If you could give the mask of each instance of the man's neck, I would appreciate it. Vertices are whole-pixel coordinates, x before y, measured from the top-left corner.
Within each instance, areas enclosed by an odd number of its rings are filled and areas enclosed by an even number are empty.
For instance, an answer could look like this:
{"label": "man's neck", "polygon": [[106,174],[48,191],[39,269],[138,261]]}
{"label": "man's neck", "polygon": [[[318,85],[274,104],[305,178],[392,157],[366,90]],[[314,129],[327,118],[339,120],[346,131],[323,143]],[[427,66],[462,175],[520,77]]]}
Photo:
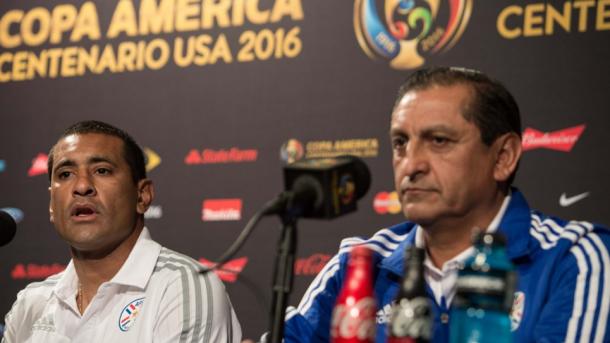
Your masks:
{"label": "man's neck", "polygon": [[426,226],[422,226],[425,245],[430,258],[433,263],[437,268],[441,269],[445,263],[472,246],[472,240],[473,236],[477,230],[487,230],[493,219],[499,212],[506,196],[504,193],[498,193],[494,198],[486,207],[479,207],[476,212],[472,210],[468,216],[457,218],[451,218]]}
{"label": "man's neck", "polygon": [[72,255],[73,263],[78,279],[78,288],[77,301],[79,302],[80,311],[83,312],[97,292],[98,289],[101,284],[110,280],[115,276],[124,264],[136,243],[139,236],[143,229],[143,224],[139,222],[136,227],[124,241],[107,253],[99,254],[90,254],[72,249]]}

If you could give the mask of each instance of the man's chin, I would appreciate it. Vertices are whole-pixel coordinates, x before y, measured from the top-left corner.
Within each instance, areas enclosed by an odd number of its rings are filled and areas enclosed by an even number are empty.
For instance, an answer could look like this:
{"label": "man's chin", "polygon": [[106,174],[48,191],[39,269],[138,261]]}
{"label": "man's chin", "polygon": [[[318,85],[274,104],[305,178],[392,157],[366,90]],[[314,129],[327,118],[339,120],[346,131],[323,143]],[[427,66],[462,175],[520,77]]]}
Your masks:
{"label": "man's chin", "polygon": [[422,226],[425,226],[433,222],[434,219],[431,213],[427,213],[424,211],[419,210],[414,208],[411,208],[411,209],[403,207],[403,213],[405,217],[407,220],[418,224]]}
{"label": "man's chin", "polygon": [[80,259],[95,260],[104,258],[110,254],[116,249],[116,245],[96,245],[79,242],[77,243],[70,243],[70,246],[73,256],[80,258]]}

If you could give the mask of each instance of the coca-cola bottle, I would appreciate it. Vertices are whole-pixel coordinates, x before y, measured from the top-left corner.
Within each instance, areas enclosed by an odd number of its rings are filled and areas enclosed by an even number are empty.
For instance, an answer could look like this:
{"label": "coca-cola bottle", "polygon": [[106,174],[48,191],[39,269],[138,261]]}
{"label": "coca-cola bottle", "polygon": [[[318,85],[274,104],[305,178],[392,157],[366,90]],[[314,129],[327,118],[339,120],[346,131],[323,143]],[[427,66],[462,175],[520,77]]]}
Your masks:
{"label": "coca-cola bottle", "polygon": [[338,298],[332,314],[331,331],[331,342],[336,343],[359,342],[374,342],[375,338],[376,316],[376,303],[373,292],[372,267],[372,254],[370,250],[363,246],[357,246],[352,249],[349,258],[346,279]]}
{"label": "coca-cola bottle", "polygon": [[431,338],[433,320],[430,299],[427,297],[425,289],[424,268],[425,250],[414,246],[410,246],[406,248],[404,269],[405,273],[401,286],[392,309],[391,319],[388,326],[388,342],[393,343],[418,343],[429,342]]}

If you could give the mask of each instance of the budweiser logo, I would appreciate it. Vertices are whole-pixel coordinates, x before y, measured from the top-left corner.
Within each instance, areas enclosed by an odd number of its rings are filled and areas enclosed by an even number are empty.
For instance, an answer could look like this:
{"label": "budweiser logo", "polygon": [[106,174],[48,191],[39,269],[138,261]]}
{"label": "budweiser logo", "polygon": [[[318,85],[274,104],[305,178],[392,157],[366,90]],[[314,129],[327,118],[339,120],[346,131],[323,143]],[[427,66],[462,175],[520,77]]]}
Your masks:
{"label": "budweiser logo", "polygon": [[252,162],[257,161],[258,151],[255,149],[246,149],[244,150],[234,147],[230,149],[219,149],[221,150],[205,149],[200,152],[196,149],[192,149],[185,158],[185,163],[189,165],[200,164],[210,164],[229,163]]}
{"label": "budweiser logo", "polygon": [[241,199],[214,199],[210,200],[204,200],[202,206],[202,221],[225,221],[240,220],[241,218],[242,203]]}
{"label": "budweiser logo", "polygon": [[[248,257],[243,257],[228,261],[222,267],[222,268],[214,270],[214,273],[222,280],[226,282],[235,282],[238,276],[243,270],[248,261]],[[208,268],[212,267],[217,264],[204,258],[200,258],[199,261],[203,266]]]}
{"label": "budweiser logo", "polygon": [[376,307],[375,299],[371,297],[366,297],[358,300],[353,305],[349,306],[345,304],[337,304],[333,311],[331,327],[331,335],[336,341],[341,342],[341,340],[354,339],[360,340],[363,342],[370,342],[375,340],[375,329],[376,323],[375,319]]}
{"label": "budweiser logo", "polygon": [[330,260],[331,256],[326,254],[316,253],[318,254],[311,255],[310,257],[298,259],[295,263],[294,270],[295,275],[317,275],[328,261]]}
{"label": "budweiser logo", "polygon": [[528,127],[523,133],[523,140],[522,145],[524,151],[542,148],[566,152],[571,151],[574,145],[578,140],[586,127],[585,124],[565,129],[547,133],[542,132]]}
{"label": "budweiser logo", "polygon": [[16,264],[11,273],[11,278],[16,280],[23,279],[44,279],[52,275],[63,271],[67,266],[55,263],[50,265],[40,265],[31,263],[26,265],[22,264]]}

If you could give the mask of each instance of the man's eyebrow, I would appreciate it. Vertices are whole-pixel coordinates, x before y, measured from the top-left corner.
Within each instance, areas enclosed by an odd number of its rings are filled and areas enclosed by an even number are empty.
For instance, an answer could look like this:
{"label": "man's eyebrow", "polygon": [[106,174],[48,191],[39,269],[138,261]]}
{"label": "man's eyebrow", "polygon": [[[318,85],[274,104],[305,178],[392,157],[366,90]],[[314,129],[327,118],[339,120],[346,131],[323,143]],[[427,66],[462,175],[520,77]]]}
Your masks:
{"label": "man's eyebrow", "polygon": [[393,128],[395,127],[391,128],[390,127],[389,134],[390,136],[403,135],[404,135],[403,130],[399,128]]}
{"label": "man's eyebrow", "polygon": [[112,165],[112,166],[116,166],[116,163],[110,159],[106,157],[102,156],[91,156],[87,161],[88,164],[103,163],[108,163]]}
{"label": "man's eyebrow", "polygon": [[52,172],[54,172],[59,169],[65,167],[71,167],[76,165],[75,161],[74,161],[70,159],[65,159],[53,167]]}
{"label": "man's eyebrow", "polygon": [[454,128],[445,124],[438,124],[440,125],[436,125],[424,128],[422,131],[422,135],[430,135],[436,133],[445,133],[451,135],[457,135],[458,131]]}
{"label": "man's eyebrow", "polygon": [[[421,132],[421,135],[427,136],[436,133],[445,133],[451,135],[457,135],[459,131],[449,125],[443,124],[439,124],[424,128]],[[403,129],[399,127],[391,127],[389,132],[390,136],[402,136],[406,135]]]}

